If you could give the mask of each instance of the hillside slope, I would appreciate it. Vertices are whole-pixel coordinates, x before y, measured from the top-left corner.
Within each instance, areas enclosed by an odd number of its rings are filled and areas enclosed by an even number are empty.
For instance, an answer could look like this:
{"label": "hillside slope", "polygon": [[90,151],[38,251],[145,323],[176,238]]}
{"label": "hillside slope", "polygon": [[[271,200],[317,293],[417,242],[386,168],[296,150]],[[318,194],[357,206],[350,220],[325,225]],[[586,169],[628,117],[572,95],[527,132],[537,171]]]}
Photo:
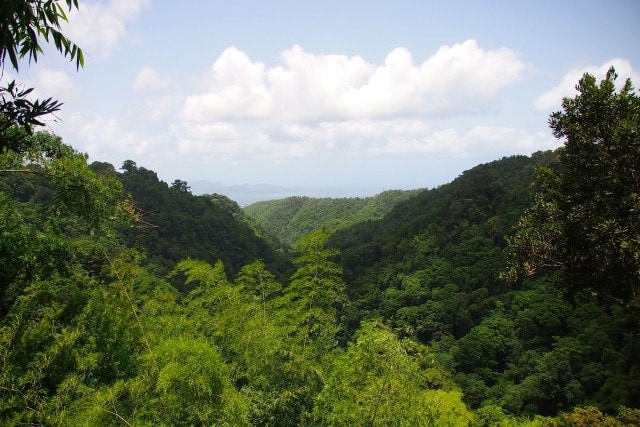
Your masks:
{"label": "hillside slope", "polygon": [[[535,153],[532,157],[516,156],[477,166],[461,175],[451,183],[418,194],[398,204],[382,219],[365,223],[359,223],[349,228],[337,231],[332,242],[343,251],[347,276],[350,281],[358,282],[365,279],[360,272],[393,264],[405,273],[428,264],[432,251],[440,252],[450,245],[459,243],[470,237],[482,236],[486,243],[499,248],[504,247],[504,235],[508,235],[530,200],[530,193],[536,165],[550,163],[554,158],[553,152]],[[418,240],[423,241],[420,250]]]}
{"label": "hillside slope", "polygon": [[389,190],[372,197],[362,198],[328,198],[290,197],[278,200],[264,201],[255,203],[244,208],[245,213],[254,220],[264,230],[286,244],[292,246],[303,236],[308,234],[319,228],[334,230],[348,226],[358,222],[382,218],[386,214],[398,203],[419,193],[424,190]]}
{"label": "hillside slope", "polygon": [[506,267],[504,251],[506,239],[529,203],[536,165],[554,164],[555,153],[547,152],[507,158],[475,167],[448,184],[420,194],[399,204],[381,220],[362,223],[335,232],[330,243],[342,251],[342,266],[351,304],[343,313],[346,330],[353,333],[363,319],[382,319],[402,335],[413,337],[435,349],[441,362],[455,372],[455,380],[464,392],[464,399],[472,408],[498,406],[509,413],[524,416],[553,415],[567,408],[592,402],[613,413],[621,405],[636,407],[640,404],[640,364],[635,356],[640,347],[638,324],[633,313],[589,303],[571,304],[562,298],[551,277],[543,277],[512,283],[501,280],[500,274]]}
{"label": "hillside slope", "polygon": [[289,268],[285,255],[270,245],[262,238],[256,235],[247,222],[235,215],[234,211],[219,200],[212,200],[210,196],[194,196],[188,192],[169,187],[167,183],[159,180],[156,173],[141,167],[135,167],[117,175],[127,191],[131,194],[134,204],[144,214],[143,219],[148,225],[123,231],[128,245],[141,249],[147,256],[150,263],[159,268],[161,273],[165,273],[172,268],[175,263],[186,258],[193,258],[213,263],[218,260],[222,261],[230,274],[236,274],[242,266],[261,258],[274,273],[281,274]]}

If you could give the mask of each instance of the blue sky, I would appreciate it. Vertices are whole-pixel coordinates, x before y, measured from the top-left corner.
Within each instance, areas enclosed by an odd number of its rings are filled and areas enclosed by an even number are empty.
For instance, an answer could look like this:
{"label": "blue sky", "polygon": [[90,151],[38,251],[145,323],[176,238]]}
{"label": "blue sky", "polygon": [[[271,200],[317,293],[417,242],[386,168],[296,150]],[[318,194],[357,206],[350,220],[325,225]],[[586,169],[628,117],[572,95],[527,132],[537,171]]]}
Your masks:
{"label": "blue sky", "polygon": [[[474,165],[514,154],[525,154],[558,147],[547,126],[547,115],[560,108],[562,96],[571,96],[578,79],[585,70],[602,76],[613,63],[621,76],[639,82],[640,1],[593,1],[314,1],[80,0],[80,12],[72,12],[66,31],[87,55],[86,66],[77,73],[74,66],[49,50],[36,64],[21,68],[19,79],[37,88],[39,96],[54,96],[65,103],[58,120],[49,122],[50,129],[93,160],[108,161],[119,167],[127,158],[157,172],[162,180],[207,180],[226,184],[265,183],[291,187],[332,188],[336,194],[367,195],[387,189],[432,187],[448,182]],[[14,70],[5,70],[6,79]]]}

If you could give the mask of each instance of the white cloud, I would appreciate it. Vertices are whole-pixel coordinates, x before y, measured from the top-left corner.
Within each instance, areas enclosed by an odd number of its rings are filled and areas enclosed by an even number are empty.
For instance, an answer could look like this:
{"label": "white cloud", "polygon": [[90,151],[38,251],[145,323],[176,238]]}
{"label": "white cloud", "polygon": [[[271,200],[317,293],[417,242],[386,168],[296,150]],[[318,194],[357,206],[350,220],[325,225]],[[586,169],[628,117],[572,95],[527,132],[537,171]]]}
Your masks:
{"label": "white cloud", "polygon": [[318,55],[305,52],[301,47],[296,45],[280,54],[283,65],[274,67],[268,70],[265,88],[269,94],[273,108],[270,112],[270,117],[279,120],[302,121],[337,120],[352,118],[344,104],[344,99],[351,90],[366,84],[368,79],[375,71],[375,67],[367,62],[359,56],[349,57],[342,55]]}
{"label": "white cloud", "polygon": [[34,93],[34,98],[47,98],[52,97],[63,102],[72,98],[76,95],[78,91],[73,85],[71,77],[63,71],[57,71],[45,68],[38,68],[35,74],[35,80],[28,83],[35,87]]}
{"label": "white cloud", "polygon": [[468,40],[463,43],[441,47],[436,54],[423,63],[420,69],[420,90],[427,95],[427,111],[435,114],[477,111],[486,108],[488,104],[500,90],[519,81],[526,70],[525,64],[520,61],[516,52],[506,48],[486,51],[480,48],[475,40]]}
{"label": "white cloud", "polygon": [[154,122],[162,119],[172,118],[180,108],[183,101],[183,98],[178,95],[168,95],[165,96],[148,99],[144,102],[144,113],[148,115]]}
{"label": "white cloud", "polygon": [[6,70],[2,70],[0,73],[0,85],[6,86],[8,83],[16,79],[17,77],[10,72]]}
{"label": "white cloud", "polygon": [[17,76],[5,71],[0,74],[0,84],[5,85],[14,80],[24,89],[29,88],[35,89],[29,94],[29,98],[34,99],[51,97],[63,101],[68,100],[76,95],[78,91],[73,84],[72,79],[69,75],[62,71],[58,71],[43,67],[38,67],[26,79],[22,80]]}
{"label": "white cloud", "polygon": [[489,160],[508,154],[529,154],[536,151],[557,148],[558,142],[547,132],[530,132],[507,127],[478,125],[462,131],[456,128],[432,129],[421,119],[393,119],[389,120],[358,120],[335,122],[327,122],[311,125],[289,123],[270,130],[237,126],[230,123],[204,124],[189,124],[186,129],[185,137],[180,144],[180,152],[198,157],[222,158],[240,164],[251,159],[276,160],[283,164],[304,157],[312,159],[317,156],[334,155],[340,157],[377,157],[409,155],[444,155],[462,158],[474,156]]}
{"label": "white cloud", "polygon": [[611,66],[614,66],[618,74],[617,85],[622,85],[627,78],[631,78],[635,82],[639,81],[637,71],[635,71],[627,59],[614,58],[598,66],[591,65],[586,67],[573,69],[566,73],[559,84],[541,95],[535,100],[534,104],[537,109],[541,111],[547,111],[561,108],[563,97],[574,97],[577,93],[575,87],[584,74],[588,73],[596,77],[597,81],[604,79]]}
{"label": "white cloud", "polygon": [[[61,130],[60,134],[73,140],[72,144],[75,148],[92,154],[92,159],[116,162],[126,159],[135,158],[148,154],[152,147],[149,141],[131,130],[131,125],[125,118],[106,117],[99,115],[88,115],[80,113],[75,113],[64,116],[64,121],[59,124]],[[161,149],[156,145],[155,150]]]}
{"label": "white cloud", "polygon": [[[25,97],[32,101],[38,100],[42,101],[48,98],[52,98],[63,103],[71,100],[76,97],[78,92],[77,88],[73,85],[71,77],[63,71],[57,71],[44,67],[40,67],[30,74],[27,79],[23,80],[7,72],[0,73],[0,85],[5,86],[14,79],[20,91],[30,88],[34,89]],[[55,113],[43,116],[39,120],[48,126],[53,125],[61,118],[63,111],[59,111]]]}
{"label": "white cloud", "polygon": [[96,1],[80,2],[79,9],[72,9],[68,14],[69,22],[63,25],[63,31],[69,38],[80,46],[88,56],[96,55],[101,58],[109,57],[116,44],[127,36],[127,23],[136,19],[141,10],[151,4],[151,0],[110,0],[106,2]]}
{"label": "white cloud", "polygon": [[381,118],[386,119],[408,115],[441,114],[455,115],[485,107],[501,89],[519,80],[526,69],[515,52],[505,48],[485,51],[472,39],[459,44],[443,47],[421,64],[415,64],[409,49],[397,48],[388,54],[383,64],[377,65],[369,63],[359,56],[314,54],[306,52],[299,46],[294,46],[280,54],[281,65],[268,68],[262,63],[253,61],[243,52],[233,47],[226,49],[214,63],[207,79],[205,92],[188,96],[182,114],[185,121],[206,122],[233,120],[264,120],[298,122],[318,122]]}
{"label": "white cloud", "polygon": [[246,54],[231,46],[225,50],[213,65],[207,83],[207,92],[187,97],[183,111],[183,115],[188,121],[203,122],[222,120],[234,120],[244,118],[258,119],[265,117],[271,109],[271,98],[265,85],[265,66],[261,63],[253,63]]}
{"label": "white cloud", "polygon": [[[432,165],[445,157],[467,160],[472,156],[487,160],[514,153],[527,153],[553,147],[556,142],[548,135],[502,127],[478,125],[492,118],[490,114],[469,115],[496,104],[500,91],[522,78],[526,68],[514,52],[507,49],[484,50],[472,40],[448,47],[443,47],[422,62],[417,62],[407,48],[397,48],[389,52],[381,64],[373,64],[358,56],[313,54],[296,45],[282,53],[276,66],[255,61],[234,46],[224,50],[204,76],[201,92],[184,97],[179,94],[160,94],[144,101],[144,111],[124,112],[117,118],[79,114],[66,116],[62,127],[78,149],[90,152],[93,158],[117,163],[129,158],[158,170],[163,163],[169,171],[181,166],[188,174],[221,174],[238,179],[245,172],[278,175],[291,168],[303,171],[316,168],[324,173],[321,165],[378,162],[406,159],[417,166],[421,158]],[[131,84],[134,89],[154,91],[169,82],[154,68],[142,67]],[[141,115],[164,121],[162,126],[141,124]],[[171,121],[178,109],[177,123]]]}
{"label": "white cloud", "polygon": [[132,82],[132,87],[136,90],[144,91],[145,90],[161,89],[167,86],[169,82],[166,78],[162,77],[155,69],[149,66],[144,66],[139,70],[133,83]]}
{"label": "white cloud", "polygon": [[515,154],[529,154],[535,151],[555,148],[558,144],[556,140],[546,133],[540,132],[532,133],[507,127],[491,126],[475,126],[465,132],[461,132],[457,129],[451,128],[421,134],[417,134],[412,137],[399,137],[389,138],[384,144],[370,148],[370,153],[378,156],[404,154],[443,154],[456,157],[473,157],[488,159],[494,159],[506,153]]}
{"label": "white cloud", "polygon": [[423,63],[420,70],[421,74],[421,82],[424,86],[421,90],[440,94],[450,92],[462,94],[468,97],[485,96],[491,96],[501,89],[519,80],[525,70],[525,65],[518,58],[517,53],[504,47],[499,49],[486,51],[480,48],[475,40],[468,40],[462,43],[451,46],[442,46],[436,54]]}
{"label": "white cloud", "polygon": [[222,160],[241,165],[259,157],[281,164],[297,159],[329,155],[344,156],[370,156],[448,154],[464,156],[473,151],[483,153],[495,150],[499,153],[525,150],[514,146],[527,143],[532,152],[549,146],[548,138],[520,133],[512,129],[476,127],[464,133],[452,128],[435,130],[427,122],[437,116],[456,116],[478,111],[492,105],[501,90],[521,79],[527,67],[510,49],[482,50],[473,39],[462,43],[443,47],[421,63],[417,64],[408,48],[397,48],[389,52],[382,64],[373,64],[358,56],[312,54],[297,45],[281,53],[279,64],[272,66],[252,61],[247,54],[234,47],[227,48],[215,61],[205,77],[203,92],[187,96],[182,109],[183,135],[179,149],[183,155]]}
{"label": "white cloud", "polygon": [[215,140],[232,141],[240,139],[241,134],[237,128],[233,124],[227,123],[199,124],[197,123],[188,123],[185,129],[185,137],[189,140],[197,140],[208,141]]}

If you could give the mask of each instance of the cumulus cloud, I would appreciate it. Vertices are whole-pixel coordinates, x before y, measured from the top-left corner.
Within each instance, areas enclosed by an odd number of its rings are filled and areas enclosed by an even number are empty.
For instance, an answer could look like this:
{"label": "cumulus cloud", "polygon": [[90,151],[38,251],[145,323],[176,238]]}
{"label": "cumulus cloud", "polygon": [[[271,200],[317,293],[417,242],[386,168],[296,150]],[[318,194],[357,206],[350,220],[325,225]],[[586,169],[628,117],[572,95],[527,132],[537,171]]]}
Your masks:
{"label": "cumulus cloud", "polygon": [[[145,100],[145,114],[160,119],[181,106],[180,128],[142,138],[142,132],[130,130],[139,126],[139,117],[122,116],[118,118],[77,114],[64,117],[65,134],[80,142],[74,145],[98,158],[117,163],[127,158],[141,159],[160,158],[171,151],[171,162],[179,157],[192,173],[197,167],[240,174],[243,169],[268,166],[273,171],[298,165],[312,166],[324,159],[376,159],[381,162],[388,157],[409,159],[448,156],[463,159],[475,152],[488,160],[510,153],[526,153],[553,147],[555,141],[549,135],[520,131],[509,127],[481,126],[476,123],[489,115],[469,115],[494,104],[500,92],[521,79],[527,68],[510,49],[483,50],[473,39],[453,46],[444,46],[423,61],[417,61],[407,48],[397,48],[389,52],[382,63],[374,64],[359,56],[316,54],[295,46],[282,52],[276,65],[269,65],[253,60],[244,52],[234,47],[226,48],[204,76],[201,92],[183,98],[179,93]],[[157,89],[168,82],[157,70],[143,66],[132,83],[133,88],[140,90]],[[455,119],[456,124],[441,121],[444,116]]]}
{"label": "cumulus cloud", "polygon": [[63,32],[72,40],[82,47],[86,54],[105,58],[109,56],[117,43],[127,36],[127,23],[137,18],[141,10],[151,4],[151,0],[110,0],[106,2],[96,1],[88,1],[80,3],[79,9],[72,9],[68,14],[69,22],[63,25]]}
{"label": "cumulus cloud", "polygon": [[142,91],[147,90],[160,89],[166,87],[168,84],[168,80],[160,75],[158,71],[153,68],[149,66],[143,66],[138,72],[132,86],[134,89]]}
{"label": "cumulus cloud", "polygon": [[[471,140],[495,144],[506,143],[506,137],[496,143],[496,137],[478,136],[479,130],[460,136],[454,129],[434,131],[426,122],[436,116],[455,116],[478,111],[492,105],[501,90],[523,78],[526,67],[515,52],[509,49],[483,50],[473,39],[451,46],[444,46],[422,62],[417,62],[408,49],[400,47],[388,53],[383,63],[373,64],[358,56],[311,53],[296,45],[282,52],[277,65],[271,66],[253,60],[244,52],[234,47],[226,48],[214,62],[204,80],[203,91],[186,97],[181,114],[184,127],[184,137],[180,145],[181,152],[186,154],[215,155],[226,160],[239,162],[258,153],[272,160],[305,157],[334,152],[349,156],[364,155],[380,156],[397,154],[450,152],[459,154],[471,147]],[[511,134],[512,139],[524,136]]]}
{"label": "cumulus cloud", "polygon": [[547,111],[560,108],[564,97],[574,97],[577,93],[575,86],[585,73],[588,73],[595,76],[598,81],[604,79],[611,66],[614,66],[619,76],[617,82],[619,87],[627,78],[631,78],[635,82],[639,81],[637,71],[633,69],[629,61],[625,59],[614,58],[598,66],[592,65],[580,68],[573,69],[566,73],[559,84],[536,98],[534,104],[537,109],[541,111]]}
{"label": "cumulus cloud", "polygon": [[63,101],[68,100],[76,95],[77,91],[73,84],[70,76],[66,73],[62,71],[58,71],[45,68],[39,68],[35,75],[35,80],[29,84],[35,86],[34,97],[43,98],[53,97],[54,98]]}
{"label": "cumulus cloud", "polygon": [[375,65],[358,56],[313,54],[296,45],[280,54],[280,65],[268,68],[262,63],[252,61],[247,54],[234,47],[227,48],[215,61],[207,78],[205,92],[188,96],[183,109],[183,116],[186,121],[204,122],[234,120],[278,120],[294,122],[314,122],[397,117],[409,114],[458,114],[477,107],[483,107],[503,88],[519,80],[525,71],[525,66],[514,51],[508,49],[482,50],[474,40],[468,40],[463,43],[442,47],[431,57],[417,64],[407,48],[396,48],[388,54],[383,64]]}
{"label": "cumulus cloud", "polygon": [[64,116],[64,121],[60,123],[59,127],[66,139],[69,138],[74,141],[73,146],[81,151],[90,152],[95,159],[118,162],[125,159],[134,158],[148,154],[151,149],[156,150],[160,147],[153,147],[148,140],[131,130],[131,125],[125,118],[107,117],[100,115],[88,115],[81,113],[73,113]]}
{"label": "cumulus cloud", "polygon": [[178,95],[168,95],[164,96],[151,98],[144,101],[144,113],[154,121],[163,120],[173,116],[180,108],[183,101],[183,98]]}
{"label": "cumulus cloud", "polygon": [[451,158],[467,158],[471,156],[492,160],[506,154],[529,154],[535,151],[555,148],[559,143],[545,132],[530,132],[507,127],[479,125],[463,130],[455,128],[431,129],[423,122],[418,120],[391,120],[375,122],[336,123],[322,126],[318,129],[307,128],[306,139],[300,145],[317,147],[317,154],[330,151],[330,144],[338,144],[343,154],[372,157],[405,156],[445,156]]}
{"label": "cumulus cloud", "polygon": [[73,85],[72,79],[67,73],[50,69],[45,67],[39,67],[26,79],[21,81],[19,77],[6,71],[0,72],[0,85],[5,85],[14,80],[25,88],[34,88],[29,97],[32,99],[41,98],[48,98],[50,97],[64,101],[74,97],[78,92],[77,88]]}
{"label": "cumulus cloud", "polygon": [[333,154],[339,157],[368,157],[442,155],[464,158],[474,155],[489,160],[508,154],[529,154],[535,151],[557,148],[558,142],[547,132],[531,132],[508,127],[477,125],[465,130],[453,128],[433,129],[422,120],[414,119],[393,119],[389,120],[359,120],[321,123],[317,124],[287,124],[276,130],[245,127],[228,123],[206,124],[189,124],[186,129],[185,137],[180,144],[180,153],[197,157],[208,157],[242,164],[246,160],[260,158],[282,164],[301,158],[314,158]]}
{"label": "cumulus cloud", "polygon": [[211,67],[211,72],[207,80],[207,92],[187,97],[183,111],[183,115],[187,121],[200,122],[206,122],[224,120],[235,120],[243,118],[256,119],[265,117],[271,109],[271,98],[265,85],[265,66],[261,63],[253,63],[245,53],[232,46],[226,49]]}
{"label": "cumulus cloud", "polygon": [[208,124],[192,123],[188,123],[185,128],[185,135],[188,140],[202,140],[233,141],[241,139],[241,132],[232,123],[223,123],[219,122],[217,123]]}

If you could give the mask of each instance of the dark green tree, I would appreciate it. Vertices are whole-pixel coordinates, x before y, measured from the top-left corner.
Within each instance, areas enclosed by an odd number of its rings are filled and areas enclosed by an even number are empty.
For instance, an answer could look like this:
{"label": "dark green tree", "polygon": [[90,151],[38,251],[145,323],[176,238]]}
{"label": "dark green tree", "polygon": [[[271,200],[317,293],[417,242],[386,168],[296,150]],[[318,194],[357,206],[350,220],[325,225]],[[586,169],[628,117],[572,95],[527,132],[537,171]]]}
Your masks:
{"label": "dark green tree", "polygon": [[585,74],[576,87],[579,93],[573,98],[565,98],[562,105],[564,111],[552,113],[549,123],[555,137],[564,139],[564,146],[558,150],[558,166],[538,169],[537,190],[533,204],[521,218],[517,228],[517,233],[510,243],[511,263],[509,274],[512,279],[545,271],[557,272],[557,282],[568,297],[594,298],[603,303],[638,309],[640,302],[640,137],[640,100],[629,79],[617,93],[615,83],[617,76],[612,67],[599,85],[593,75]]}
{"label": "dark green tree", "polygon": [[131,160],[125,160],[122,165],[120,169],[125,171],[128,172],[133,172],[137,170],[137,165],[135,161]]}
{"label": "dark green tree", "polygon": [[175,191],[177,191],[183,193],[190,193],[191,188],[186,181],[183,181],[179,179],[177,179],[171,184],[170,188]]}

